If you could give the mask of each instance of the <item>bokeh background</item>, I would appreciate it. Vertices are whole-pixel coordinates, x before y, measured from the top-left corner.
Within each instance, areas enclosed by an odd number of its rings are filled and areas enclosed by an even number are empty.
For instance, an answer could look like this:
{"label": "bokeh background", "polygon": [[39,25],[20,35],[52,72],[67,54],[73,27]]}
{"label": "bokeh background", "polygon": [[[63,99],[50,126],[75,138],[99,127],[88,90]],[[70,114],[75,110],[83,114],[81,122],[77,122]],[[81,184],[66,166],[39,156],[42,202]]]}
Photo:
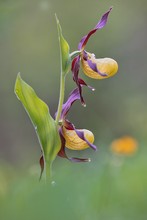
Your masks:
{"label": "bokeh background", "polygon": [[[34,219],[41,216],[45,219],[79,219],[83,220],[98,219],[146,219],[147,215],[146,209],[147,205],[147,191],[144,187],[147,183],[146,170],[147,164],[146,160],[147,128],[147,103],[146,98],[147,88],[146,84],[147,80],[147,45],[146,41],[147,31],[147,4],[145,0],[138,1],[108,0],[99,1],[77,0],[72,1],[68,0],[0,0],[0,196],[3,206],[2,220],[11,218],[25,219],[28,214]],[[60,70],[58,38],[55,17],[55,12],[60,20],[64,36],[68,42],[72,51],[76,50],[79,40],[93,27],[104,12],[108,10],[110,6],[114,7],[110,15],[108,23],[105,28],[97,32],[88,42],[87,51],[95,53],[97,57],[113,57],[119,64],[119,70],[117,75],[112,78],[98,81],[82,76],[90,86],[95,87],[96,91],[92,92],[85,87],[84,92],[87,107],[83,108],[78,102],[74,104],[68,118],[79,128],[86,128],[93,131],[95,135],[95,142],[99,147],[99,151],[95,153],[90,149],[78,153],[69,151],[68,154],[73,156],[90,157],[93,161],[89,164],[73,164],[66,160],[58,158],[54,161],[53,175],[57,185],[53,186],[38,185],[40,148],[34,129],[26,113],[14,93],[14,86],[17,73],[20,72],[23,79],[34,88],[38,95],[49,105],[51,114],[54,115],[57,108],[59,92],[59,76]],[[139,144],[138,152],[130,158],[115,158],[110,152],[110,145],[113,140],[124,135],[129,135],[135,138]],[[68,94],[75,86],[69,73],[66,84],[66,99]],[[29,207],[28,202],[33,205]],[[5,211],[9,209],[10,213]]]}

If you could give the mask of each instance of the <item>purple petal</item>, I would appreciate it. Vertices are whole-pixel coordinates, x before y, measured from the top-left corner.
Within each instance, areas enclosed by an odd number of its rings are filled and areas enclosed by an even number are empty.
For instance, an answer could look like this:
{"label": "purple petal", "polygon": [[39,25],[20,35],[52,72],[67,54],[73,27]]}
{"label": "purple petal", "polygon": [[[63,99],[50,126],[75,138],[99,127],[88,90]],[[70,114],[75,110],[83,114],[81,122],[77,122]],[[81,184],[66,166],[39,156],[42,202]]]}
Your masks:
{"label": "purple petal", "polygon": [[110,7],[110,9],[103,15],[98,23],[95,28],[97,29],[101,29],[102,28],[106,25],[108,18],[108,16],[110,12],[112,9],[112,7]]}
{"label": "purple petal", "polygon": [[78,56],[74,58],[72,62],[72,65],[71,69],[73,73],[73,77],[76,82],[76,79],[79,73],[80,65],[80,56]]}
{"label": "purple petal", "polygon": [[71,161],[74,162],[90,162],[91,161],[90,158],[79,158],[73,157],[68,159]]}
{"label": "purple petal", "polygon": [[102,29],[106,24],[108,19],[108,16],[111,10],[112,10],[112,6],[101,18],[99,22],[97,24],[94,29],[93,29],[86,35],[82,38],[78,46],[79,51],[80,50],[84,48],[88,41],[91,35],[93,35],[98,29]]}
{"label": "purple petal", "polygon": [[68,159],[68,158],[65,152],[65,140],[62,133],[62,128],[60,128],[59,131],[59,133],[61,141],[61,147],[59,153],[58,151],[58,156]]}
{"label": "purple petal", "polygon": [[104,77],[108,76],[108,74],[107,73],[103,73],[98,70],[96,63],[94,63],[90,60],[87,60],[87,62],[89,66],[93,71],[98,73],[100,75]]}
{"label": "purple petal", "polygon": [[82,105],[86,106],[85,105],[85,104],[82,94],[82,87],[79,81],[79,76],[78,78],[80,66],[80,56],[77,56],[77,58],[76,56],[72,62],[72,68],[71,68],[73,76],[73,79],[76,83],[78,87],[79,91],[80,98]]}
{"label": "purple petal", "polygon": [[95,33],[97,30],[98,29],[94,29],[92,30],[86,35],[82,38],[78,46],[78,50],[84,49],[84,48],[86,45],[91,35]]}
{"label": "purple petal", "polygon": [[86,104],[83,97],[82,92],[82,85],[80,84],[80,80],[78,78],[77,84],[79,91],[81,103],[85,108]]}
{"label": "purple petal", "polygon": [[63,104],[61,115],[61,119],[64,119],[70,109],[72,105],[76,100],[80,100],[80,96],[78,88],[77,88],[73,90],[70,94],[67,101],[65,101],[67,102]]}
{"label": "purple petal", "polygon": [[78,77],[79,73],[80,65],[80,56],[77,56],[77,58],[76,56],[72,62],[72,68],[71,68],[73,75],[73,80],[76,82],[77,86],[78,86],[80,99],[83,106],[86,106],[85,102],[82,95],[82,86],[88,86],[88,89],[89,87],[92,91],[96,90],[94,88],[86,84],[83,79],[82,79]]}
{"label": "purple petal", "polygon": [[73,79],[76,83],[78,86],[78,78],[80,67],[80,56],[77,56],[77,58],[76,56],[72,62],[72,66],[71,70],[73,75]]}
{"label": "purple petal", "polygon": [[66,154],[65,149],[65,138],[64,138],[62,133],[62,129],[60,127],[59,132],[61,140],[61,148],[59,152],[58,151],[58,156],[65,158],[73,162],[90,162],[90,159],[88,158],[77,158],[73,157],[69,158]]}
{"label": "purple petal", "polygon": [[90,86],[86,83],[85,82],[83,79],[79,78],[78,80],[79,80],[80,85],[85,85],[86,86],[93,91],[95,91],[95,88]]}
{"label": "purple petal", "polygon": [[64,127],[69,130],[74,130],[75,128],[75,127],[69,120],[65,119],[64,120]]}
{"label": "purple petal", "polygon": [[84,132],[80,131],[79,132],[76,128],[75,131],[79,137],[89,145],[89,148],[90,146],[93,150],[97,150],[97,147],[93,144],[88,141],[84,136]]}

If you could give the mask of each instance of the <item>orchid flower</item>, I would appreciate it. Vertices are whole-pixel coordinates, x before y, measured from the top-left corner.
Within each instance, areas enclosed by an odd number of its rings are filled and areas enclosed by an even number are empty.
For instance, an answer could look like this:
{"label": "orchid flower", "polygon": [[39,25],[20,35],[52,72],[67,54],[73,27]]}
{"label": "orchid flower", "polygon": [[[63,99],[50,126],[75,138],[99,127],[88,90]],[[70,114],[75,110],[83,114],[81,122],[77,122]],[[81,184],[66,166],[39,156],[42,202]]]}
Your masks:
{"label": "orchid flower", "polygon": [[[77,158],[73,157],[69,158],[66,153],[65,150],[65,148],[67,148],[71,150],[83,150],[89,147],[90,147],[94,150],[97,150],[97,147],[93,144],[94,140],[94,136],[92,132],[86,129],[76,129],[73,123],[72,123],[66,118],[69,111],[72,105],[75,101],[80,100],[80,94],[78,88],[75,88],[70,94],[66,102],[63,104],[61,113],[60,120],[58,124],[58,130],[60,138],[60,149],[58,153],[58,156],[65,158],[73,162],[89,162],[91,161],[90,158]],[[44,169],[44,158],[43,153],[42,155],[39,162],[40,162],[41,171],[40,178],[40,180]],[[55,114],[55,119],[57,115],[57,111]]]}
{"label": "orchid flower", "polygon": [[68,158],[65,152],[65,147],[72,150],[83,150],[89,147],[90,147],[95,150],[96,150],[96,146],[93,144],[94,140],[94,136],[92,132],[86,129],[76,129],[74,125],[69,121],[68,121],[66,117],[72,105],[76,100],[80,100],[80,94],[78,88],[77,88],[73,90],[69,96],[68,100],[63,104],[60,120],[60,125],[59,132],[61,140],[61,148],[58,154],[60,156],[68,159],[72,161],[79,162],[84,162],[91,161],[88,159],[72,158]]}
{"label": "orchid flower", "polygon": [[83,71],[88,77],[96,79],[103,79],[108,78],[112,76],[116,73],[118,69],[118,65],[116,61],[114,59],[108,58],[103,58],[97,59],[93,53],[90,53],[85,50],[85,47],[89,39],[97,30],[101,29],[106,25],[110,11],[112,10],[112,6],[101,18],[99,22],[97,24],[88,34],[83,37],[82,38],[80,42],[79,41],[78,49],[80,52],[80,54],[73,59],[72,64],[72,68],[71,68],[73,75],[73,79],[76,83],[79,89],[81,102],[84,106],[85,104],[82,94],[82,86],[85,85],[89,87],[89,88],[93,90],[95,89],[91,87],[86,84],[83,79],[79,78],[80,62]]}

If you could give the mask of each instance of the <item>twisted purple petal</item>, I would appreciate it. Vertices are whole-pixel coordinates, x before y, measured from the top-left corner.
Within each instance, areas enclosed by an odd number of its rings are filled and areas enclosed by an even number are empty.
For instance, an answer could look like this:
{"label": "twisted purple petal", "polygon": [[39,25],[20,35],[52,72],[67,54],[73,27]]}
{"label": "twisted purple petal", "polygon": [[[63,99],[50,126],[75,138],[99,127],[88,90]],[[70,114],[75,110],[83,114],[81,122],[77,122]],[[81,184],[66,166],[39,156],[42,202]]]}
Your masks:
{"label": "twisted purple petal", "polygon": [[84,133],[83,131],[80,131],[76,129],[74,129],[76,133],[79,137],[80,138],[88,144],[90,148],[91,147],[93,150],[97,150],[97,147],[93,144],[91,143],[85,138]]}
{"label": "twisted purple petal", "polygon": [[76,56],[72,62],[72,66],[71,69],[73,74],[73,78],[75,82],[78,77],[80,66],[80,56],[77,56],[77,58]]}
{"label": "twisted purple petal", "polygon": [[92,90],[92,91],[96,90],[94,88],[86,84],[84,80],[78,77],[79,73],[80,65],[80,56],[77,56],[77,58],[76,56],[72,62],[72,68],[71,68],[73,76],[73,80],[75,81],[77,85],[79,90],[79,94],[82,105],[85,106],[85,102],[83,97],[82,94],[82,86],[86,86]]}
{"label": "twisted purple petal", "polygon": [[72,68],[71,68],[73,76],[73,79],[76,83],[78,87],[79,91],[80,98],[82,105],[86,105],[85,104],[82,94],[82,87],[80,83],[79,76],[78,78],[80,66],[80,56],[77,56],[77,58],[76,56],[72,62]]}
{"label": "twisted purple petal", "polygon": [[98,70],[97,65],[90,60],[87,60],[87,62],[89,66],[92,70],[96,72],[101,76],[105,77],[109,75],[107,73],[103,73]]}
{"label": "twisted purple petal", "polygon": [[78,88],[77,88],[73,90],[70,94],[67,101],[63,104],[62,109],[61,115],[61,119],[64,119],[66,116],[72,105],[76,100],[80,100],[80,96]]}
{"label": "twisted purple petal", "polygon": [[78,80],[79,80],[80,85],[85,85],[86,86],[93,91],[95,90],[95,88],[90,86],[86,83],[85,82],[83,79],[79,78]]}
{"label": "twisted purple petal", "polygon": [[79,50],[84,49],[84,48],[86,45],[88,41],[92,34],[93,35],[98,29],[102,29],[106,24],[108,19],[108,16],[111,10],[112,10],[112,6],[101,18],[99,22],[97,24],[94,29],[93,29],[86,35],[82,38],[78,46],[78,48]]}

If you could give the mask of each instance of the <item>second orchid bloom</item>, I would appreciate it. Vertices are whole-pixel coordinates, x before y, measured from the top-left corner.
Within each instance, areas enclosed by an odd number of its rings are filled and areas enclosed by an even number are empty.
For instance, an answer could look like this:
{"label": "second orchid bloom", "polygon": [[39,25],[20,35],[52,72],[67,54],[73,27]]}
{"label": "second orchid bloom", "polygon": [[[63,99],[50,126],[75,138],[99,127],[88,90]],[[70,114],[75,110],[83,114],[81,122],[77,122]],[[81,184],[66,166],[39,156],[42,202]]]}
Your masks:
{"label": "second orchid bloom", "polygon": [[118,69],[118,65],[116,61],[114,59],[110,58],[101,58],[97,59],[93,53],[90,53],[85,50],[85,47],[89,39],[97,30],[101,29],[106,25],[108,18],[110,11],[111,13],[112,8],[110,8],[101,18],[100,20],[94,28],[88,34],[83,37],[79,43],[78,48],[78,49],[80,52],[80,54],[73,59],[72,64],[72,68],[73,78],[77,85],[79,89],[80,94],[80,98],[83,105],[85,105],[84,99],[82,95],[82,86],[85,85],[93,90],[95,89],[91,87],[86,84],[83,79],[79,78],[80,63],[81,65],[82,70],[88,77],[96,79],[103,79],[111,77],[117,73]]}
{"label": "second orchid bloom", "polygon": [[83,150],[89,147],[90,147],[95,150],[96,150],[96,146],[93,144],[94,140],[94,136],[92,132],[86,129],[76,129],[74,125],[68,120],[67,119],[67,115],[72,105],[76,100],[80,100],[80,96],[78,88],[77,88],[73,90],[69,96],[68,100],[63,105],[60,120],[59,124],[60,124],[59,132],[61,140],[61,148],[58,154],[60,156],[68,159],[72,161],[79,162],[85,162],[90,160],[88,159],[72,158],[68,158],[65,151],[65,147],[72,150]]}

